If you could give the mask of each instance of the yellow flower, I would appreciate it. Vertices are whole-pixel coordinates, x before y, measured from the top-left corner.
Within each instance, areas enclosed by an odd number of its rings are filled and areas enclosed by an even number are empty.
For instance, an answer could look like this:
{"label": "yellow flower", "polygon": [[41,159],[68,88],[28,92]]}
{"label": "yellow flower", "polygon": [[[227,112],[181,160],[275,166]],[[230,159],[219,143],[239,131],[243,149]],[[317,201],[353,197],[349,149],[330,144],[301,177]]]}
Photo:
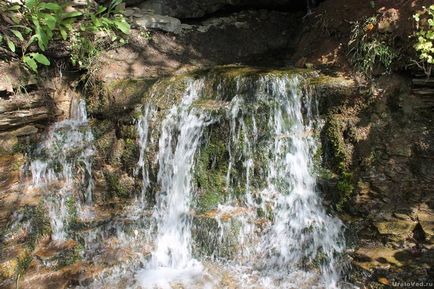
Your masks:
{"label": "yellow flower", "polygon": [[374,25],[372,23],[368,23],[370,24],[367,24],[366,28],[365,26],[366,31],[370,31],[374,29]]}

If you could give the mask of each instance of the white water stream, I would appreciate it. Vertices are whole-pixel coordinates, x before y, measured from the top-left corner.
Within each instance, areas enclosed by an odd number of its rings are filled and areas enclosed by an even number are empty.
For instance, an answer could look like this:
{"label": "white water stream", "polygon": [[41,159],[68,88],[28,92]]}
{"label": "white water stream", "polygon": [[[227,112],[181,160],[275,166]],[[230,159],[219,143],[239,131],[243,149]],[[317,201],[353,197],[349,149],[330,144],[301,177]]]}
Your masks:
{"label": "white water stream", "polygon": [[[290,79],[286,78],[263,77],[258,81],[255,93],[257,105],[250,109],[243,111],[239,96],[232,101],[231,118],[231,127],[232,143],[239,146],[244,161],[246,188],[244,205],[250,213],[244,214],[240,220],[243,225],[239,233],[238,240],[246,252],[244,257],[235,269],[244,277],[238,282],[247,288],[337,288],[340,277],[340,269],[336,259],[336,254],[342,253],[344,248],[341,232],[341,222],[335,218],[328,216],[322,206],[313,172],[313,155],[316,149],[313,133],[315,120],[311,110],[313,104],[307,95],[303,97],[299,78]],[[265,174],[266,184],[264,188],[255,190],[250,181],[253,168],[253,160],[256,154],[262,154],[263,167],[257,167]],[[266,106],[270,110],[263,115],[267,115],[267,124],[264,129],[271,135],[261,146],[256,142],[260,137],[256,123],[255,116],[261,106]],[[271,215],[272,222],[268,223],[259,235],[255,236],[253,222],[260,217],[255,213],[259,210]],[[306,265],[315,262],[320,270],[303,270]],[[246,127],[246,121],[250,117],[250,127]],[[253,240],[251,238],[259,238],[260,242]],[[228,211],[228,207],[224,207],[223,212]],[[220,225],[222,231],[226,228]]]}
{"label": "white water stream", "polygon": [[196,277],[202,273],[202,265],[196,260],[192,258],[192,249],[191,226],[192,219],[191,204],[193,193],[192,185],[194,157],[200,141],[204,127],[211,122],[208,116],[191,108],[192,102],[200,97],[203,85],[203,81],[198,80],[189,82],[181,103],[170,110],[162,124],[162,131],[159,141],[159,150],[158,157],[159,165],[158,180],[160,184],[160,190],[157,197],[157,202],[154,213],[157,230],[155,242],[155,249],[149,262],[144,269],[137,273],[137,280],[142,287],[151,289],[155,287],[170,288],[170,282],[180,282],[186,285],[190,282],[194,282]]}
{"label": "white water stream", "polygon": [[85,103],[83,100],[73,99],[71,103],[70,112],[70,118],[56,123],[51,127],[46,138],[37,149],[36,154],[36,158],[31,163],[31,168],[33,184],[34,188],[41,190],[45,197],[45,205],[48,211],[50,219],[52,231],[52,238],[55,240],[65,240],[67,236],[68,216],[71,210],[77,210],[81,213],[85,214],[86,210],[82,209],[83,205],[91,205],[93,184],[92,177],[92,157],[94,153],[93,142],[94,139],[91,131],[88,126],[88,122]]}

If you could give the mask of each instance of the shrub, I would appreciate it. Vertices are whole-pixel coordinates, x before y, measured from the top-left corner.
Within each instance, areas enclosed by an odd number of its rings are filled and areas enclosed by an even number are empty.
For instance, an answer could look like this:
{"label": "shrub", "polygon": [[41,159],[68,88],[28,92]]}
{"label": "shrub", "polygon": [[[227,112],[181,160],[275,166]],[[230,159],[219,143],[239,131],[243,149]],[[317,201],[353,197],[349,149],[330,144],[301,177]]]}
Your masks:
{"label": "shrub", "polygon": [[[5,2],[0,2],[0,12],[4,23],[0,23],[0,45],[8,49],[13,53],[14,57],[20,58],[25,66],[33,72],[37,72],[40,65],[46,66],[50,65],[50,61],[44,54],[53,40],[67,40],[71,42],[84,43],[93,43],[98,32],[103,32],[105,36],[109,36],[111,41],[117,41],[121,43],[125,43],[123,36],[128,34],[130,26],[125,20],[121,13],[120,6],[123,0],[112,0],[107,7],[97,5],[93,7],[91,5],[81,11],[76,10],[68,12],[67,5],[49,2],[44,2],[40,0],[26,0],[23,5],[16,4],[12,4]],[[73,48],[71,59],[73,63],[81,67],[88,62],[80,62],[81,57],[95,56],[93,50],[88,53],[81,51],[75,54]],[[95,47],[84,47],[90,50]]]}
{"label": "shrub", "polygon": [[362,73],[369,77],[378,65],[382,65],[387,73],[391,71],[393,62],[397,58],[397,54],[392,47],[393,46],[387,36],[381,35],[378,32],[376,28],[377,22],[377,17],[373,16],[362,21],[353,22],[350,39],[348,43],[348,54],[350,55],[353,66]]}
{"label": "shrub", "polygon": [[431,68],[434,63],[434,5],[427,8],[423,6],[423,10],[413,15],[413,17],[416,22],[416,44],[413,46],[418,54],[419,60],[418,65],[423,68],[426,74],[430,75],[431,71]]}

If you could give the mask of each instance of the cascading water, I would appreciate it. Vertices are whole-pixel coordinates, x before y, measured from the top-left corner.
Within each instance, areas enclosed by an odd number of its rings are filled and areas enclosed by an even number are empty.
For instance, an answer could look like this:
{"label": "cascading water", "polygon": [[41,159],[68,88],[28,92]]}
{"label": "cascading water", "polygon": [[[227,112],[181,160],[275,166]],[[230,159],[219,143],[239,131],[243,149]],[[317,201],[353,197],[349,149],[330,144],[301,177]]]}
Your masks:
{"label": "cascading water", "polygon": [[[67,228],[69,210],[76,204],[75,199],[77,197],[81,200],[78,204],[82,203],[89,205],[92,203],[92,190],[93,186],[92,175],[92,157],[94,153],[93,142],[93,136],[88,126],[88,123],[85,102],[82,100],[72,99],[70,111],[70,119],[64,120],[56,123],[51,127],[45,140],[39,147],[36,152],[36,158],[31,163],[33,187],[41,190],[45,196],[45,203],[49,214],[52,230],[52,238],[55,240],[66,240]],[[77,176],[81,179],[76,180]]]}
{"label": "cascading water", "polygon": [[340,233],[341,225],[339,221],[328,216],[322,208],[316,187],[315,179],[311,171],[313,167],[312,163],[315,146],[311,134],[313,129],[311,105],[307,103],[306,121],[303,121],[301,95],[298,89],[298,83],[285,80],[274,81],[269,89],[278,100],[269,121],[269,127],[273,129],[275,136],[269,147],[274,152],[268,161],[267,186],[261,194],[272,195],[274,221],[261,246],[267,254],[267,261],[265,265],[269,268],[276,267],[282,269],[293,270],[300,267],[307,258],[309,263],[318,258],[324,258],[321,268],[323,281],[328,288],[336,288],[339,275],[334,255],[342,251],[343,247]]}
{"label": "cascading water", "polygon": [[137,274],[137,279],[142,287],[151,289],[155,287],[170,288],[170,282],[178,282],[187,283],[202,273],[202,265],[192,258],[191,224],[192,218],[191,205],[194,156],[199,144],[203,129],[211,121],[205,113],[200,113],[191,108],[192,102],[200,97],[199,93],[202,91],[203,81],[198,80],[189,82],[184,96],[180,104],[172,108],[162,123],[162,131],[159,141],[159,151],[158,155],[159,165],[158,180],[160,184],[160,188],[154,213],[157,230],[155,242],[156,247],[149,262],[144,269]]}
{"label": "cascading water", "polygon": [[[315,120],[311,110],[312,106],[311,100],[301,92],[300,78],[274,77],[261,77],[244,98],[254,98],[254,103],[246,103],[242,95],[237,95],[232,99],[229,116],[231,127],[230,131],[228,183],[232,182],[229,174],[235,163],[236,155],[243,159],[245,190],[245,196],[242,204],[244,213],[238,215],[241,209],[233,206],[240,203],[230,200],[227,205],[218,208],[216,216],[220,230],[220,243],[225,244],[225,239],[232,237],[228,234],[232,228],[219,219],[222,215],[233,215],[239,224],[237,241],[240,245],[238,250],[244,254],[233,261],[224,260],[222,264],[229,263],[240,278],[237,285],[242,288],[338,288],[340,269],[335,256],[344,250],[341,232],[341,222],[327,215],[321,205],[312,169],[313,154],[316,148],[313,133]],[[258,229],[252,224],[260,218],[258,211],[270,217],[257,236]],[[265,180],[265,185],[253,186],[251,182],[251,173],[256,170]],[[319,263],[319,274],[312,270],[305,270],[314,263]],[[258,128],[256,122],[260,117],[265,126]],[[248,87],[241,78],[238,82],[238,87]],[[255,166],[255,160],[259,157],[263,166]],[[263,107],[267,107],[268,111],[263,112]]]}
{"label": "cascading water", "polygon": [[154,109],[149,103],[145,103],[142,116],[137,123],[137,130],[139,137],[138,141],[139,147],[139,158],[135,172],[136,177],[140,172],[142,176],[142,185],[141,194],[139,200],[143,208],[146,202],[146,191],[150,184],[148,166],[147,162],[145,160],[149,138],[149,124],[151,120],[154,113]]}

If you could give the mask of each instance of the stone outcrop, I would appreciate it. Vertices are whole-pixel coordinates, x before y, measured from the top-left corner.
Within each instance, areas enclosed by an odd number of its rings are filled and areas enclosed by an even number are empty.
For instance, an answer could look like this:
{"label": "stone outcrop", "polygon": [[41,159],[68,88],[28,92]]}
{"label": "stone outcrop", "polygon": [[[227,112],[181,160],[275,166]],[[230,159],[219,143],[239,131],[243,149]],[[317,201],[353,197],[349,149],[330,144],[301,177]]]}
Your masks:
{"label": "stone outcrop", "polygon": [[[147,78],[188,71],[189,70],[217,65],[231,64],[235,63],[271,66],[274,64],[280,66],[285,63],[285,58],[281,58],[281,52],[287,52],[292,49],[298,30],[299,23],[293,14],[273,11],[261,10],[257,11],[245,11],[227,16],[208,19],[202,22],[187,25],[183,23],[178,35],[151,30],[150,36],[144,34],[139,30],[133,30],[128,45],[105,53],[101,56],[98,67],[97,78],[102,79],[112,79]],[[141,18],[131,16],[133,20]]]}
{"label": "stone outcrop", "polygon": [[336,106],[330,102],[326,103],[329,116],[326,127],[331,126],[326,139],[339,141],[324,142],[326,166],[344,168],[335,170],[339,175],[331,182],[333,188],[330,192],[334,204],[346,197],[345,205],[339,208],[349,228],[348,238],[354,245],[353,264],[367,272],[370,279],[362,282],[377,282],[383,284],[397,280],[412,281],[429,281],[433,274],[434,246],[432,235],[434,216],[434,166],[432,161],[434,137],[434,125],[429,119],[433,118],[432,103],[426,100],[428,96],[417,92],[422,89],[428,90],[429,82],[415,81],[413,87],[408,79],[396,76],[384,76],[378,80],[371,96],[359,96],[345,101],[334,99]]}
{"label": "stone outcrop", "polygon": [[201,1],[195,0],[191,1],[175,0],[148,0],[143,2],[139,6],[144,9],[152,11],[157,14],[166,15],[178,18],[198,18],[218,11],[226,7],[233,7],[250,8],[255,7],[273,9],[271,8],[302,9],[306,9],[307,5],[305,0],[225,0],[215,0]]}

